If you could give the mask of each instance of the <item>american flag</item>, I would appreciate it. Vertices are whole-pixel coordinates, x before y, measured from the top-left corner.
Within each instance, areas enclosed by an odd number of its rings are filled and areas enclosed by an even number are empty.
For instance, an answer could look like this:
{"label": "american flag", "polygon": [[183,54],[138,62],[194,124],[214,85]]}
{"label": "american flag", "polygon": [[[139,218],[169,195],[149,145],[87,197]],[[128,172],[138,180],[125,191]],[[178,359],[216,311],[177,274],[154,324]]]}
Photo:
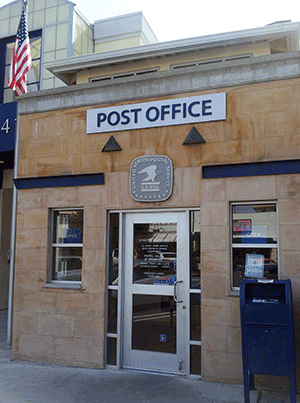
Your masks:
{"label": "american flag", "polygon": [[26,93],[27,91],[26,73],[29,71],[32,66],[30,47],[27,25],[27,21],[25,9],[25,4],[24,4],[18,29],[15,42],[10,69],[9,76],[8,84],[10,88],[14,91],[16,96]]}

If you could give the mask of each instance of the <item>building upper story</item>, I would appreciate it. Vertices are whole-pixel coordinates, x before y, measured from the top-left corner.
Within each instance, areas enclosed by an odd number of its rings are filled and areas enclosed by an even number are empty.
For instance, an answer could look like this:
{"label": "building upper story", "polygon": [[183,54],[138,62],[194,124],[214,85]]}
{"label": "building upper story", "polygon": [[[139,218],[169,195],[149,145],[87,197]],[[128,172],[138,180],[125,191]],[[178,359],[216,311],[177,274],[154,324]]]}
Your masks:
{"label": "building upper story", "polygon": [[[78,105],[115,102],[125,99],[139,99],[156,96],[163,96],[191,91],[196,91],[297,77],[299,71],[300,22],[280,21],[263,27],[165,42],[159,42],[145,18],[141,12],[96,21],[92,24],[87,21],[73,2],[66,0],[29,0],[28,21],[33,67],[28,74],[28,94],[21,96],[18,108],[20,114],[74,106],[74,98],[69,97],[70,103],[62,95],[65,91],[90,87],[89,94],[85,93],[75,100]],[[6,84],[15,37],[23,1],[19,0],[8,4],[0,9],[0,128],[14,139],[14,132],[11,128],[5,107],[9,103],[14,104],[16,100],[12,92]],[[0,142],[0,151],[13,151],[15,141],[3,146]],[[46,91],[55,92],[47,102]],[[118,91],[114,90],[118,84],[122,85]],[[36,95],[34,100],[29,94]],[[11,137],[5,136],[5,142]]]}
{"label": "building upper story", "polygon": [[120,79],[171,70],[211,68],[228,65],[235,65],[246,60],[251,61],[255,58],[299,51],[299,32],[300,24],[287,21],[275,23],[265,27],[179,40],[167,42],[155,43],[144,46],[115,49],[58,61],[54,61],[46,63],[47,68],[67,84],[79,84]]}
{"label": "building upper story", "polygon": [[[144,45],[158,41],[141,12],[103,20],[98,20],[92,24],[86,19],[73,2],[66,0],[29,0],[27,22],[30,39],[33,66],[27,75],[28,87],[28,92],[57,88],[65,85],[64,81],[54,75],[44,67],[44,62],[63,60],[81,55],[93,54],[97,52],[127,47]],[[0,104],[15,101],[13,92],[8,87],[8,76],[15,39],[21,13],[23,0],[16,0],[0,8]]]}
{"label": "building upper story", "polygon": [[[141,12],[103,20],[97,20],[92,24],[86,19],[73,2],[66,0],[30,0],[27,12],[27,23],[29,35],[32,61],[32,67],[27,74],[27,93],[36,94],[43,90],[54,90],[65,86],[69,83],[54,74],[45,67],[45,63],[77,57],[82,55],[95,54],[121,48],[145,45],[156,43],[157,39]],[[0,160],[6,162],[0,166],[0,170],[6,168],[12,168],[15,143],[17,108],[16,97],[13,92],[8,86],[9,71],[19,22],[23,4],[23,0],[16,0],[0,8],[0,135],[4,132],[6,136],[0,136]]]}
{"label": "building upper story", "polygon": [[[293,23],[289,21],[280,21],[264,27],[165,42],[159,42],[145,18],[140,12],[95,21],[93,25],[84,17],[73,2],[66,0],[30,0],[28,11],[28,27],[30,38],[33,67],[28,74],[28,92],[58,88],[62,86],[116,80],[148,74],[154,75],[161,71],[214,67],[229,64],[235,65],[246,60],[250,61],[254,58],[298,51],[300,40],[300,23]],[[19,0],[10,3],[0,9],[0,104],[15,101],[14,95],[7,85],[9,68],[23,1]]]}

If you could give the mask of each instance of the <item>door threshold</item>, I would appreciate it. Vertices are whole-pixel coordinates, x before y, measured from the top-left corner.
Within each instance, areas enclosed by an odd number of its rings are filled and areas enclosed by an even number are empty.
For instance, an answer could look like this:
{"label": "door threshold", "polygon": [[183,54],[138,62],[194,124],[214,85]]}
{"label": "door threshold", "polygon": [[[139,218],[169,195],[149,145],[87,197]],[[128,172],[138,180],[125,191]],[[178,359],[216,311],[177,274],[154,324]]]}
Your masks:
{"label": "door threshold", "polygon": [[132,371],[141,372],[149,374],[164,375],[170,376],[174,376],[187,377],[187,374],[178,372],[171,372],[155,370],[150,370],[128,367],[123,367],[119,369],[122,370],[128,370]]}
{"label": "door threshold", "polygon": [[115,371],[128,371],[126,370],[133,372],[142,372],[147,374],[169,376],[184,377],[190,379],[198,380],[202,380],[202,375],[192,374],[186,375],[188,374],[169,372],[161,371],[157,371],[153,370],[153,371],[128,367],[123,367],[119,368],[115,366],[111,365],[107,365],[104,369]]}

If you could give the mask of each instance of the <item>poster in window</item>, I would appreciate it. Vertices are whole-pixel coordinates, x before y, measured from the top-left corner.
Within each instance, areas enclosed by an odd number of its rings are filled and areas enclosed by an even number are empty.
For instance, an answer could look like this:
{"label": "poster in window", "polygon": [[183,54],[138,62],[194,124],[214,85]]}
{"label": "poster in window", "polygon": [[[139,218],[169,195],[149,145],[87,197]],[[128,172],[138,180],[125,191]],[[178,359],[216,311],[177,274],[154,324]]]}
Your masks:
{"label": "poster in window", "polygon": [[251,234],[252,226],[252,220],[250,219],[234,219],[233,222],[233,231],[235,235],[241,234],[242,235],[247,235]]}
{"label": "poster in window", "polygon": [[63,243],[72,243],[70,244],[77,243],[82,243],[81,237],[81,233],[80,228],[75,228],[71,229],[63,229]]}
{"label": "poster in window", "polygon": [[246,277],[262,278],[264,275],[264,255],[248,254],[246,254],[245,276]]}

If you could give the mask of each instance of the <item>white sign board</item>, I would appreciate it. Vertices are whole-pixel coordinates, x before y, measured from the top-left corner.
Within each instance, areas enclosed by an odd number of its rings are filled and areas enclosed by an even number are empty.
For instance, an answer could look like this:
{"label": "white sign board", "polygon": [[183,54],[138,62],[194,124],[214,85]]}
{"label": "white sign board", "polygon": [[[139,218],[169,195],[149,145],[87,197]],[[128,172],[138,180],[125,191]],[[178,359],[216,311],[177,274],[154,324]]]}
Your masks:
{"label": "white sign board", "polygon": [[226,93],[219,93],[214,94],[164,100],[150,102],[107,107],[87,110],[87,134],[129,130],[145,128],[186,124],[222,120],[226,120]]}
{"label": "white sign board", "polygon": [[262,278],[264,275],[264,255],[262,255],[246,254],[245,276],[245,277],[249,277]]}

